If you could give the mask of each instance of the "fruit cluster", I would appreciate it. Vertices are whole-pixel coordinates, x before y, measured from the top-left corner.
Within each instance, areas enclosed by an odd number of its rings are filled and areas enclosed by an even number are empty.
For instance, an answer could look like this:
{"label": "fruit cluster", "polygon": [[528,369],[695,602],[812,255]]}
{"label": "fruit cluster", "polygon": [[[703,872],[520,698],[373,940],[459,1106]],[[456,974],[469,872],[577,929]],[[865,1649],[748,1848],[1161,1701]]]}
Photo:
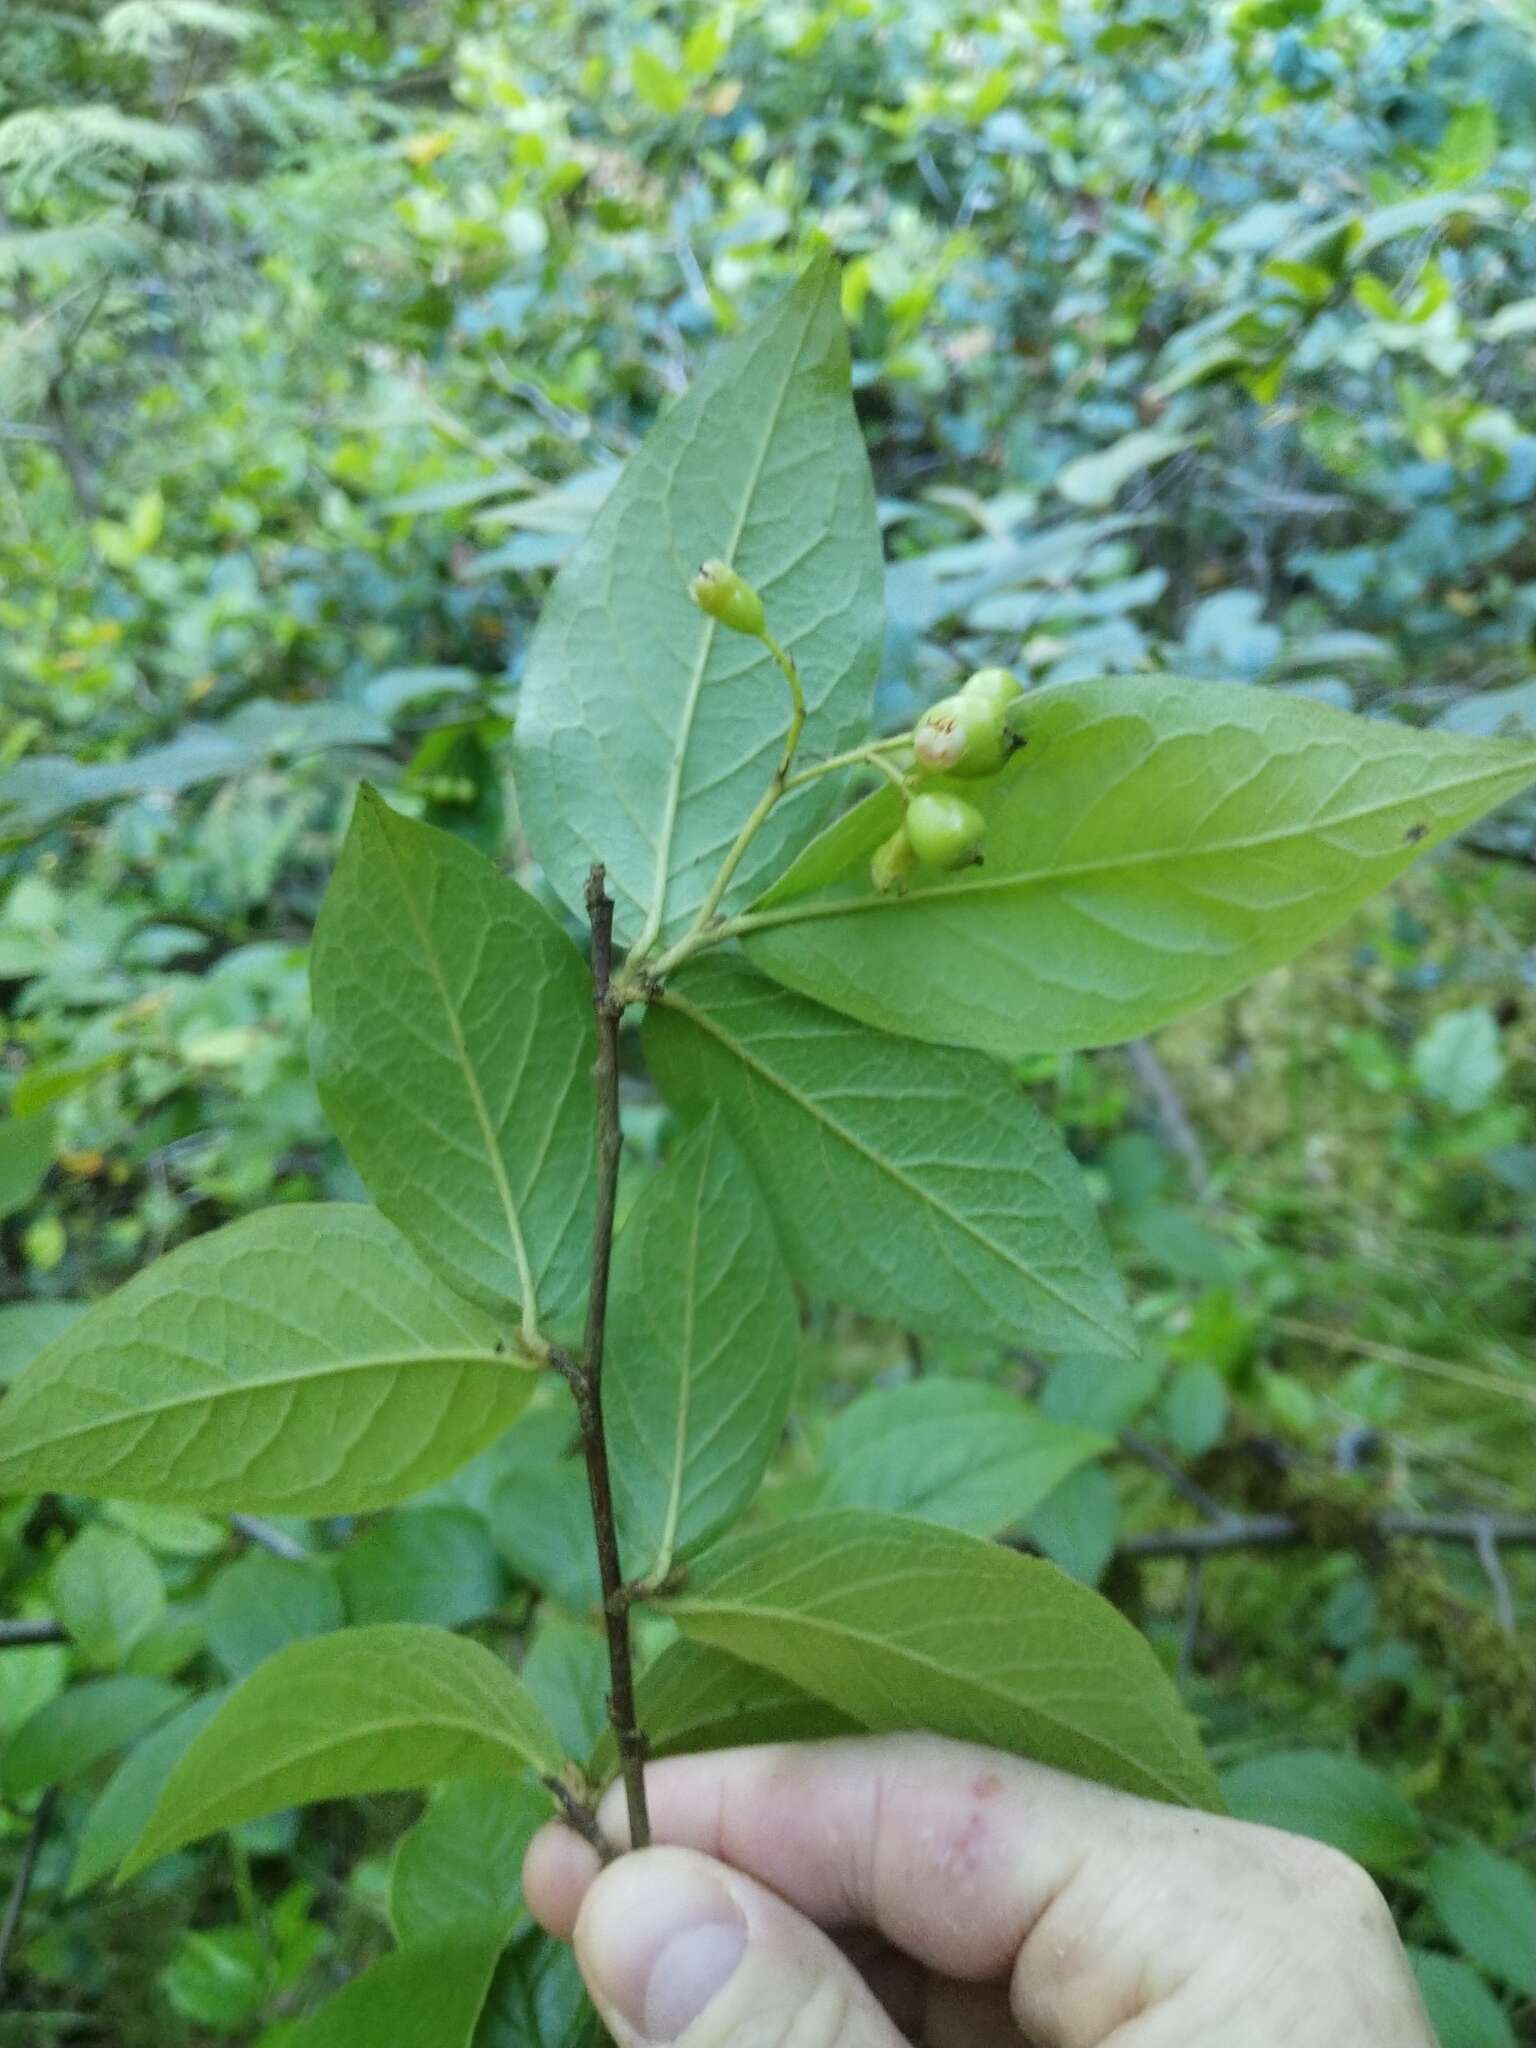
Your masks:
{"label": "fruit cluster", "polygon": [[923,786],[923,775],[974,781],[995,775],[1022,741],[1009,719],[1010,709],[1021,694],[1021,684],[1011,670],[995,667],[977,670],[958,692],[929,707],[913,731],[916,787],[907,793],[903,823],[877,850],[871,862],[871,880],[880,893],[903,892],[915,865],[950,871],[982,861],[986,822],[978,807],[952,791]]}
{"label": "fruit cluster", "polygon": [[[987,821],[977,807],[949,789],[927,786],[926,778],[977,780],[995,775],[1023,740],[1018,728],[1017,703],[1023,687],[1011,670],[993,666],[974,672],[959,691],[928,708],[912,733],[913,767],[897,777],[905,810],[902,825],[875,851],[870,868],[873,884],[880,893],[904,892],[914,868],[921,865],[947,871],[981,862]],[[712,619],[739,633],[768,640],[763,603],[757,591],[724,561],[703,561],[688,588],[694,603]]]}

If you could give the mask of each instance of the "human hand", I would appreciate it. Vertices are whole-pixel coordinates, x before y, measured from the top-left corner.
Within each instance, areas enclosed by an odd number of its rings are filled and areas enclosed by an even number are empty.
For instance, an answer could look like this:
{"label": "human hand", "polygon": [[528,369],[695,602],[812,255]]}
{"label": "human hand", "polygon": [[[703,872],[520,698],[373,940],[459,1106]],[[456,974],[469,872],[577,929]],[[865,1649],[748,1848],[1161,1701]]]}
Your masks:
{"label": "human hand", "polygon": [[[1384,1902],[1364,1871],[1336,1851],[1283,1833],[1142,1800],[978,1747],[917,1735],[731,1750],[652,1765],[646,1783],[657,1847],[601,1868],[591,1847],[557,1824],[538,1835],[524,1864],[525,1899],[547,1930],[574,1945],[591,1994],[619,2048],[904,2048],[1368,2048],[1435,2048],[1434,2036]],[[600,1818],[611,1839],[624,1839],[622,1800],[611,1793]]]}

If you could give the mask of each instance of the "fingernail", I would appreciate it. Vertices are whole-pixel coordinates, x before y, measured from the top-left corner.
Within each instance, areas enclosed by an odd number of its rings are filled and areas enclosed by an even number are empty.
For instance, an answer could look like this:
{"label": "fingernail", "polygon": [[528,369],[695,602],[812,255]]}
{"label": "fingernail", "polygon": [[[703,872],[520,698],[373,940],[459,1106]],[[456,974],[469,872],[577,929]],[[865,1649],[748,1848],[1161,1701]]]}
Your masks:
{"label": "fingernail", "polygon": [[599,1878],[586,1903],[577,1935],[578,1949],[595,1989],[639,2035],[655,2044],[673,2043],[688,2030],[729,1982],[746,1950],[747,1930],[741,1911],[703,1859],[684,1851],[660,1850],[624,1856]]}

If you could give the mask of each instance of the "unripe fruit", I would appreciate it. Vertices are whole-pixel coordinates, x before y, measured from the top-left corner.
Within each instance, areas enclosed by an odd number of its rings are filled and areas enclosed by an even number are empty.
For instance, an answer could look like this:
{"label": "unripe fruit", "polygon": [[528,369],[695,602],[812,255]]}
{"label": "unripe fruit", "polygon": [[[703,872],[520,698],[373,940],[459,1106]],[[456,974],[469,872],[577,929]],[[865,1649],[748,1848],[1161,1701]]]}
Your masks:
{"label": "unripe fruit", "polygon": [[927,865],[950,871],[982,861],[986,822],[980,811],[964,799],[946,792],[926,791],[914,796],[908,808],[905,831],[916,858]]}
{"label": "unripe fruit", "polygon": [[961,696],[969,702],[981,704],[1001,715],[1022,692],[1020,680],[1011,670],[1001,667],[987,667],[974,672],[962,687]]}
{"label": "unripe fruit", "polygon": [[1011,750],[1006,742],[1002,709],[961,693],[943,699],[923,714],[914,731],[913,743],[918,762],[928,772],[973,779],[995,774]]}
{"label": "unripe fruit", "polygon": [[871,861],[870,874],[873,886],[880,894],[903,893],[916,859],[905,823],[875,851]]}
{"label": "unripe fruit", "polygon": [[726,563],[716,558],[702,563],[689,586],[690,595],[697,606],[720,623],[737,632],[756,637],[762,634],[765,622],[763,603],[757,591]]}

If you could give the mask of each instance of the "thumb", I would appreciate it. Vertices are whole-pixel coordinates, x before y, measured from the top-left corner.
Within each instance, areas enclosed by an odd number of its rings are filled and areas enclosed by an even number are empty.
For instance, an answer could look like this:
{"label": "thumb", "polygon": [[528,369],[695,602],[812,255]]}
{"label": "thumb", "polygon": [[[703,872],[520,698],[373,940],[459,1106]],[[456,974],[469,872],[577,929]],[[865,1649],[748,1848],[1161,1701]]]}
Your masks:
{"label": "thumb", "polygon": [[624,1855],[598,1876],[584,1897],[574,1934],[576,1955],[590,1992],[619,2048],[811,2048],[905,2048],[859,1974],[824,1933],[764,1887],[695,1851],[664,1847]]}

